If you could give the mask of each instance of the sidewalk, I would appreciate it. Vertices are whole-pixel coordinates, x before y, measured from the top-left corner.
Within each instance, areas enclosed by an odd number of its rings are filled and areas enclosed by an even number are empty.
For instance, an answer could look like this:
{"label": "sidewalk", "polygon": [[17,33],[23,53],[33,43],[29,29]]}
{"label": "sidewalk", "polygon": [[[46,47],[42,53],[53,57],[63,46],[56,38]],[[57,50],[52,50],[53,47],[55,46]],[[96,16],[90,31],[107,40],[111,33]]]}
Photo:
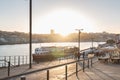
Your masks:
{"label": "sidewalk", "polygon": [[[75,73],[71,75],[70,75],[71,73],[76,71],[76,64],[69,64],[71,65],[67,66],[68,70],[67,68],[68,72],[67,71],[68,75],[68,80],[120,80],[120,64],[116,64],[108,63],[109,64],[97,62],[95,64],[94,63],[92,68],[90,65],[90,68],[86,68],[84,73],[82,70],[78,72],[78,78],[77,78]],[[56,65],[57,63],[61,64],[69,61],[66,60],[64,60],[60,62],[57,61],[45,63],[44,62],[44,66],[42,66],[43,64],[41,64],[33,65],[33,68],[32,69],[28,69],[28,65],[26,66],[16,67],[16,69],[15,69],[11,72],[12,74],[10,75],[15,75],[17,73],[23,73],[28,71],[32,71],[33,70],[42,68],[46,66],[47,67],[52,65]],[[62,67],[51,69],[49,71],[49,76],[50,80],[65,80],[65,66],[62,66]],[[46,78],[47,72],[45,71],[40,71],[42,72],[32,73],[34,74],[25,75],[26,79],[27,80],[47,80],[47,76]],[[5,77],[4,74],[4,72],[1,72],[2,70],[5,71],[3,69],[1,70],[0,71],[0,78]],[[20,80],[20,77],[19,77],[15,79],[12,80]],[[80,65],[78,68],[79,69],[81,69]],[[72,60],[68,60],[70,61]]]}
{"label": "sidewalk", "polygon": [[[11,67],[10,72],[10,76],[12,76],[23,73],[33,71],[39,69],[46,68],[44,67],[49,67],[55,65],[66,63],[74,60],[72,59],[70,59],[68,60],[54,61],[47,62],[36,64],[32,64],[32,69],[29,69],[29,65],[24,65],[17,67]],[[2,68],[4,69],[0,69],[0,80],[3,78],[8,77],[8,69],[6,68]]]}
{"label": "sidewalk", "polygon": [[[78,72],[79,77],[78,75],[79,79],[80,80],[120,80],[120,64],[110,64],[112,63],[108,64],[98,62],[94,64],[93,67],[89,68],[90,69],[86,68],[84,73],[83,71]],[[68,80],[77,80],[76,76],[75,75],[71,75],[73,76],[68,77]]]}

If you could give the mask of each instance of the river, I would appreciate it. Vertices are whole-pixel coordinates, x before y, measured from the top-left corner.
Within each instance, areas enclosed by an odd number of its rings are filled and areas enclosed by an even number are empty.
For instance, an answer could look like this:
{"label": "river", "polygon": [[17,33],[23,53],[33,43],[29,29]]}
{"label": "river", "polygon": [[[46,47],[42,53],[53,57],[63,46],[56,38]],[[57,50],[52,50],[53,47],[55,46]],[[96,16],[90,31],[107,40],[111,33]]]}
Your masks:
{"label": "river", "polygon": [[[0,56],[8,56],[23,55],[29,55],[29,44],[15,44],[13,45],[0,45]],[[55,42],[51,43],[33,43],[32,46],[32,53],[34,53],[35,48],[42,46],[78,46],[78,43],[76,42]],[[87,48],[92,47],[92,43],[90,42],[81,42],[80,45],[80,49],[82,50]],[[96,42],[93,42],[93,46],[96,47],[99,45],[97,44],[101,44],[105,42],[98,42],[100,43]]]}

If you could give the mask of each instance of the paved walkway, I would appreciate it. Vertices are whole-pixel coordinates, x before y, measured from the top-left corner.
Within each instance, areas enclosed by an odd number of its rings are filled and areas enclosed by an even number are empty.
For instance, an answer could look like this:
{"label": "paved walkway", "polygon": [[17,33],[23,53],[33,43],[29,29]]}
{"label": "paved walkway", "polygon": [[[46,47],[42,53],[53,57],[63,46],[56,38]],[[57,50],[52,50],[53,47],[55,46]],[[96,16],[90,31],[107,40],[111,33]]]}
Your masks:
{"label": "paved walkway", "polygon": [[[82,70],[78,72],[78,77],[77,79],[76,74],[72,74],[71,76],[71,73],[76,71],[75,67],[76,65],[77,64],[72,64],[68,66],[68,80],[120,80],[120,64],[107,63],[103,63],[97,62],[92,66],[94,67],[86,68],[84,73]],[[46,66],[47,68],[47,66],[56,65],[57,63],[62,64],[62,63],[71,61],[73,60],[64,60],[60,62],[59,61],[44,63],[44,66],[41,65],[43,65],[42,63],[40,64],[34,65],[32,69],[29,70],[28,67],[29,66],[22,66],[18,68],[13,68],[15,69],[11,72],[12,74],[10,75],[14,75],[22,72],[23,73],[29,71],[32,71],[33,70],[42,68]],[[50,79],[48,80],[65,80],[65,66],[57,68],[54,69],[52,69],[49,71],[50,77],[49,75]],[[47,80],[46,76],[46,74],[47,76],[46,71],[41,71],[43,72],[39,72],[32,74],[28,75],[24,75],[26,76],[26,80]],[[4,69],[1,69],[0,72],[0,78],[1,78],[5,77],[5,73],[7,75],[4,71]],[[15,78],[17,79],[11,79],[14,80],[20,80],[20,78]],[[78,68],[81,69],[80,65]]]}
{"label": "paved walkway", "polygon": [[[61,64],[73,61],[73,59],[68,59],[70,60],[65,60],[57,61],[59,60],[55,61],[45,62],[44,63],[34,64],[32,65],[32,69],[29,69],[29,65],[24,65],[17,67],[11,67],[10,72],[10,76],[12,76],[23,73],[33,71],[35,70],[44,68],[49,67],[55,65]],[[8,77],[8,69],[7,68],[3,68],[1,69],[0,70],[0,80],[3,78]]]}
{"label": "paved walkway", "polygon": [[[109,63],[109,64],[97,62],[97,63],[94,64],[93,67],[89,68],[90,69],[86,68],[85,71],[86,72],[81,71],[78,73],[79,77],[78,75],[79,80],[120,80],[120,64],[115,64]],[[69,77],[68,76],[68,80],[77,80],[76,76],[74,75]]]}

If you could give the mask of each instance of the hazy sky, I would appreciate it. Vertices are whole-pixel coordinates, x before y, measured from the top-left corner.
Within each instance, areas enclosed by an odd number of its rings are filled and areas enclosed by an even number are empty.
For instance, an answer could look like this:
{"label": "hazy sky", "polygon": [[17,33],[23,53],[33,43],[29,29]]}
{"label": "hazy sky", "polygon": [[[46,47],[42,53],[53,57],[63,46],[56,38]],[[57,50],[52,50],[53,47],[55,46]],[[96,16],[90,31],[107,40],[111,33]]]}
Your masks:
{"label": "hazy sky", "polygon": [[[119,29],[120,27],[120,0],[33,0],[33,33],[50,33],[50,29],[54,29],[56,33],[66,34],[74,32],[78,32],[74,30],[77,29],[81,28],[84,29],[83,32],[102,32],[104,31],[112,33],[120,33]],[[0,30],[8,31],[12,31],[29,32],[29,0],[0,0]]]}

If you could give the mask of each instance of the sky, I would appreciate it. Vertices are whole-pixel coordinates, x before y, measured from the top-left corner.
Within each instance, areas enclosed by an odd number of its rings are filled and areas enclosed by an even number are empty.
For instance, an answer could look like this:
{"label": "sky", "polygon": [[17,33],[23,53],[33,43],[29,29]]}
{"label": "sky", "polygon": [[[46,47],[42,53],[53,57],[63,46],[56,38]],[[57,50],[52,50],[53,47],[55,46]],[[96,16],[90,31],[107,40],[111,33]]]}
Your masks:
{"label": "sky", "polygon": [[[119,34],[120,32],[119,30],[120,26],[120,0],[32,0],[32,5],[33,3],[32,10],[32,21],[33,23],[32,28],[32,32],[35,33],[46,34],[50,33],[50,29],[54,29],[55,33],[60,33],[58,34],[66,35],[70,33],[77,32],[76,29],[83,29],[82,33],[83,32],[101,32],[106,31],[106,32]],[[0,0],[0,30],[7,31],[14,31],[25,32],[29,32],[29,0]]]}

